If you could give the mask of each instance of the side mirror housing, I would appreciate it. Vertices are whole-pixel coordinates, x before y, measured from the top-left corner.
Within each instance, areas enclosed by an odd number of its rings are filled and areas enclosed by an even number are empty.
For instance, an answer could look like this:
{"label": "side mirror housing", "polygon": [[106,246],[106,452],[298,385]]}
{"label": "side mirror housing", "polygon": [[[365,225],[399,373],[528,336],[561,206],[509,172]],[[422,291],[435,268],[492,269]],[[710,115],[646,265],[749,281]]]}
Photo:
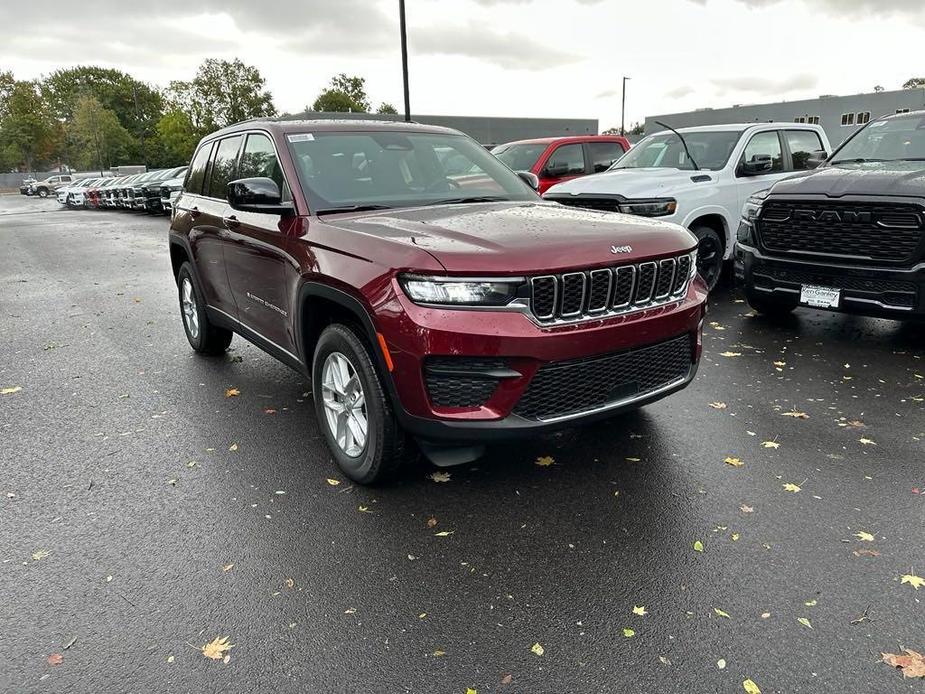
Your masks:
{"label": "side mirror housing", "polygon": [[758,175],[764,173],[770,172],[773,167],[773,161],[771,155],[754,155],[751,160],[742,163],[741,171],[745,176]]}
{"label": "side mirror housing", "polygon": [[818,150],[813,152],[812,152],[806,161],[806,168],[811,169],[817,168],[827,160],[829,155],[825,150]]}
{"label": "side mirror housing", "polygon": [[255,177],[236,180],[227,183],[227,199],[231,208],[239,211],[283,215],[290,215],[295,211],[292,202],[283,202],[281,192],[276,182],[269,178],[263,177]]}
{"label": "side mirror housing", "polygon": [[517,175],[532,189],[535,191],[539,191],[540,184],[539,179],[536,175],[531,172],[527,171],[516,171]]}

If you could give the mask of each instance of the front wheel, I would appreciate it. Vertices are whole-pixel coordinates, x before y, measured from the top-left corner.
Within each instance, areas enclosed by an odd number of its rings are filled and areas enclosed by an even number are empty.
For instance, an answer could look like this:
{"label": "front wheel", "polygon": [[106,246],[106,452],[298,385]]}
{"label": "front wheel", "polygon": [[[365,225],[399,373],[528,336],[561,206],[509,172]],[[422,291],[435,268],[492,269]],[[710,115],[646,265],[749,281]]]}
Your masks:
{"label": "front wheel", "polygon": [[383,481],[394,474],[405,457],[406,436],[395,417],[367,347],[351,326],[333,323],[322,332],[315,350],[312,373],[312,387],[317,419],[331,453],[341,470],[351,479],[360,484],[371,484]]}
{"label": "front wheel", "polygon": [[697,269],[706,284],[709,291],[713,290],[718,283],[722,274],[724,261],[724,244],[716,230],[711,227],[703,226],[694,227],[691,232],[698,238]]}
{"label": "front wheel", "polygon": [[49,194],[48,190],[44,188],[40,188],[37,192],[37,195],[41,198],[47,198]]}

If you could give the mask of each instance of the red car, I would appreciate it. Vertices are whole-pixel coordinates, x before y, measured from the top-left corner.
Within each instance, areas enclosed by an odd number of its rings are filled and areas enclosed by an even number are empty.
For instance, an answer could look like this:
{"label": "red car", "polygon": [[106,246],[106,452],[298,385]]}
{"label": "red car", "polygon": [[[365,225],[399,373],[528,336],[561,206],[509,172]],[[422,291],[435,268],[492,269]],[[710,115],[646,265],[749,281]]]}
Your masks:
{"label": "red car", "polygon": [[601,135],[543,138],[511,142],[494,147],[491,152],[515,171],[528,171],[538,176],[540,195],[551,186],[564,181],[590,174],[605,171],[631,147],[629,141],[621,136]]}
{"label": "red car", "polygon": [[361,484],[378,481],[398,467],[413,440],[438,466],[464,463],[476,458],[489,440],[527,436],[598,419],[657,400],[691,383],[699,358],[707,288],[696,273],[696,237],[676,224],[567,207],[540,199],[534,174],[513,172],[469,137],[450,129],[408,123],[265,120],[244,122],[207,136],[198,147],[173,208],[169,244],[184,328],[191,347],[201,354],[222,354],[237,333],[311,380],[318,426],[342,472]]}

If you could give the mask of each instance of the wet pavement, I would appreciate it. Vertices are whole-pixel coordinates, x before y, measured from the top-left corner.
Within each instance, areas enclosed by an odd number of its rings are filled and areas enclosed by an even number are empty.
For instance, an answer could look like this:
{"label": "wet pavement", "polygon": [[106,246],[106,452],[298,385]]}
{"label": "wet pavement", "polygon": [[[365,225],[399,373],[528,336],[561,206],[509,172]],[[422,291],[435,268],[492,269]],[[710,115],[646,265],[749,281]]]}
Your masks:
{"label": "wet pavement", "polygon": [[[0,196],[0,388],[20,389],[0,396],[0,692],[468,692],[741,692],[748,678],[764,692],[922,692],[924,685],[879,662],[881,651],[925,650],[925,592],[900,579],[925,573],[925,327],[804,310],[779,324],[753,316],[734,290],[719,291],[712,302],[703,363],[691,388],[633,414],[552,437],[492,448],[480,462],[451,470],[445,483],[424,463],[410,467],[394,485],[373,489],[352,486],[334,467],[320,438],[305,380],[237,336],[226,358],[194,357],[182,330],[166,247],[167,219],[128,213],[60,210],[56,203]],[[200,648],[217,637],[229,637],[228,663],[204,657]]]}

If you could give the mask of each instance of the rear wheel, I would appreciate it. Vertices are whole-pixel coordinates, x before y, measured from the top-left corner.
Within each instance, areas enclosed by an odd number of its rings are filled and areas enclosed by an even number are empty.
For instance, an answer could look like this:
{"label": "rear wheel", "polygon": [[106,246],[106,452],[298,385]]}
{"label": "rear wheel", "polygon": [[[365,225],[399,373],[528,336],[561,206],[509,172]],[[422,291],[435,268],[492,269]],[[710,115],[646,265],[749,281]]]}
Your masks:
{"label": "rear wheel", "polygon": [[712,291],[718,283],[722,274],[724,261],[724,244],[718,232],[710,226],[697,226],[690,230],[698,239],[697,268],[699,273],[707,285],[708,290]]}
{"label": "rear wheel", "polygon": [[407,439],[394,414],[367,347],[353,328],[342,324],[332,324],[323,331],[318,341],[313,359],[312,384],[317,419],[331,453],[344,474],[360,484],[371,484],[383,481],[393,475],[404,459]]}
{"label": "rear wheel", "polygon": [[39,188],[37,191],[37,195],[41,198],[47,198],[49,194],[49,192],[47,188]]}
{"label": "rear wheel", "polygon": [[210,355],[217,355],[223,353],[228,347],[234,334],[229,330],[213,325],[209,319],[205,309],[205,304],[192,272],[192,268],[189,262],[185,262],[181,267],[178,276],[179,299],[184,328],[191,347],[198,353]]}

